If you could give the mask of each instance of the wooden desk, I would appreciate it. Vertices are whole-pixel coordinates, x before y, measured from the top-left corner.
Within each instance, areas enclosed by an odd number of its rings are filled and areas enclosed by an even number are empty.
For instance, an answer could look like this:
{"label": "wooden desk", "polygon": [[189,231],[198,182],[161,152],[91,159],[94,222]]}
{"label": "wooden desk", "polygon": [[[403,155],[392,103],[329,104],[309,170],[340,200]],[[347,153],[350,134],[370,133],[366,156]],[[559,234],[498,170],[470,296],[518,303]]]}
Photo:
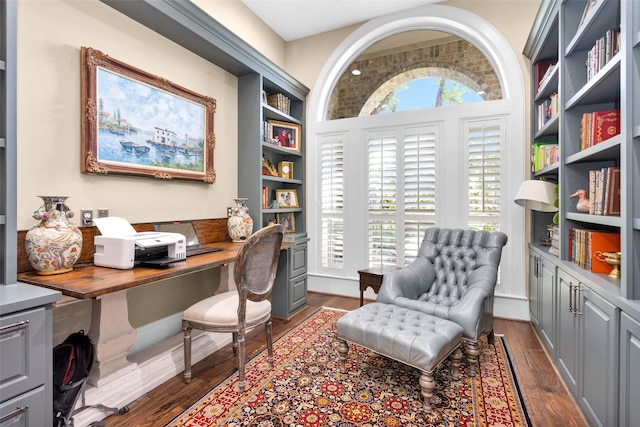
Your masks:
{"label": "wooden desk", "polygon": [[385,273],[394,271],[400,268],[399,267],[393,266],[383,266],[381,267],[376,267],[360,270],[358,271],[360,278],[359,287],[360,285],[360,306],[364,305],[363,304],[363,295],[365,290],[370,286],[376,294],[378,293]]}
{"label": "wooden desk", "polygon": [[[193,256],[164,268],[151,268],[139,267],[123,270],[87,265],[76,265],[71,272],[55,275],[39,275],[34,271],[25,272],[18,274],[18,281],[60,291],[65,295],[81,299],[92,299],[91,325],[89,334],[96,347],[96,362],[89,381],[94,387],[110,382],[109,376],[122,375],[137,367],[127,360],[128,352],[136,337],[136,330],[129,324],[126,290],[134,287],[215,268],[223,266],[234,261],[242,244],[225,241],[205,245],[224,249],[221,251]],[[282,249],[286,249],[295,245],[291,242],[283,242]]]}

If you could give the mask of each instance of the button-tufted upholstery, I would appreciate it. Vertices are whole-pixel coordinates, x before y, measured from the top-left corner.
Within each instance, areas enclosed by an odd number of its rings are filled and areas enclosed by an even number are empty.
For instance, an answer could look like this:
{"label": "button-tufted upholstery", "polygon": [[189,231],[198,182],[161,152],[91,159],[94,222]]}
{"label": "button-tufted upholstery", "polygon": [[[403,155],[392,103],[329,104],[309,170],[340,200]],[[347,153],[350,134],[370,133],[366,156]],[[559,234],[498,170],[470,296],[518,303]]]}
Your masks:
{"label": "button-tufted upholstery", "polygon": [[420,384],[424,401],[424,410],[431,410],[430,400],[435,386],[433,375],[434,369],[451,354],[455,352],[453,357],[454,377],[458,376],[458,369],[462,355],[459,349],[462,335],[462,327],[453,322],[420,312],[390,304],[375,303],[368,304],[346,314],[337,321],[338,350],[341,370],[345,371],[348,349],[347,341],[356,343],[373,351],[421,370]]}
{"label": "button-tufted upholstery", "polygon": [[467,342],[467,354],[473,362],[477,360],[472,353],[477,353],[477,340],[484,334],[489,334],[489,338],[493,340],[493,295],[498,276],[498,271],[503,247],[507,242],[507,237],[504,233],[455,229],[442,229],[434,227],[426,231],[416,259],[405,268],[385,274],[377,298],[378,302],[396,305],[451,320],[460,325],[464,331],[463,337]]}

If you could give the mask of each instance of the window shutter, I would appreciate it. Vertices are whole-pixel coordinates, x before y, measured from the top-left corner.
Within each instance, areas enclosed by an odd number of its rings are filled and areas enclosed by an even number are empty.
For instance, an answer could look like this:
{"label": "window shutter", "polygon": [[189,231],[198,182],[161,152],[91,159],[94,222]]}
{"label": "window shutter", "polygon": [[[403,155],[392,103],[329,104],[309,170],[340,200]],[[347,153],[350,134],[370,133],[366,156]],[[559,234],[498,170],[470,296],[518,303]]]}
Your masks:
{"label": "window shutter", "polygon": [[468,164],[469,228],[474,229],[499,230],[500,226],[501,195],[501,146],[503,141],[504,125],[503,120],[491,120],[481,125],[467,124],[466,129],[466,135],[468,147]]}
{"label": "window shutter", "polygon": [[370,134],[367,139],[368,145],[368,164],[369,168],[368,177],[368,241],[369,265],[396,265],[396,239],[398,179],[397,144],[398,139],[395,135],[389,136]]}
{"label": "window shutter", "polygon": [[321,259],[321,267],[334,268],[342,268],[344,264],[344,176],[344,135],[333,135],[331,136],[323,136],[320,141],[321,159],[321,237],[322,244]]}

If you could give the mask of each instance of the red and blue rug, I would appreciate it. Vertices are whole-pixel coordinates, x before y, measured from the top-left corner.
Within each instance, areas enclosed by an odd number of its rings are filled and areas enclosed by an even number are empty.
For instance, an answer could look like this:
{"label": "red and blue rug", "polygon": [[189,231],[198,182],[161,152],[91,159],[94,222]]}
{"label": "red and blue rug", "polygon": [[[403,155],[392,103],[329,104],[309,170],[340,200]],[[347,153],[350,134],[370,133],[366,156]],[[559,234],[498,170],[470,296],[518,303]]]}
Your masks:
{"label": "red and blue rug", "polygon": [[355,345],[351,345],[346,374],[339,373],[335,334],[336,322],[346,312],[323,307],[274,343],[274,368],[269,368],[266,350],[247,363],[246,373],[247,387],[245,393],[238,393],[236,373],[228,378],[166,426],[174,427],[233,426],[259,426],[306,427],[335,426],[339,427],[410,426],[530,426],[503,339],[497,335],[494,346],[482,339],[480,343],[480,373],[473,378],[468,376],[468,366],[463,358],[460,379],[452,379],[450,361],[445,361],[435,372],[436,388],[432,399],[433,411],[426,414],[422,409],[418,370]]}

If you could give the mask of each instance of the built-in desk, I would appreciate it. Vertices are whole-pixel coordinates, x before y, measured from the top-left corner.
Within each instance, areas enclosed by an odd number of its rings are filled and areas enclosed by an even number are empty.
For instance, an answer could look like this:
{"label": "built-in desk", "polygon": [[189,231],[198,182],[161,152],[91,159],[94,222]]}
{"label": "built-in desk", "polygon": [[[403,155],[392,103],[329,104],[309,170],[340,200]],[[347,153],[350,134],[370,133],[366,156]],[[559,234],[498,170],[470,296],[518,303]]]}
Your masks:
{"label": "built-in desk", "polygon": [[[109,376],[116,373],[119,377],[137,367],[127,360],[128,351],[135,340],[136,330],[129,324],[126,290],[138,286],[219,267],[234,261],[242,244],[225,241],[205,245],[223,248],[221,251],[193,256],[164,268],[154,268],[138,267],[126,270],[99,267],[92,265],[76,265],[72,271],[57,275],[39,275],[35,271],[23,272],[18,275],[19,281],[56,290],[67,296],[82,299],[92,299],[92,315],[89,334],[96,347],[96,362],[89,381],[94,387],[110,382]],[[293,242],[283,242],[282,249],[287,249],[293,246]]]}

